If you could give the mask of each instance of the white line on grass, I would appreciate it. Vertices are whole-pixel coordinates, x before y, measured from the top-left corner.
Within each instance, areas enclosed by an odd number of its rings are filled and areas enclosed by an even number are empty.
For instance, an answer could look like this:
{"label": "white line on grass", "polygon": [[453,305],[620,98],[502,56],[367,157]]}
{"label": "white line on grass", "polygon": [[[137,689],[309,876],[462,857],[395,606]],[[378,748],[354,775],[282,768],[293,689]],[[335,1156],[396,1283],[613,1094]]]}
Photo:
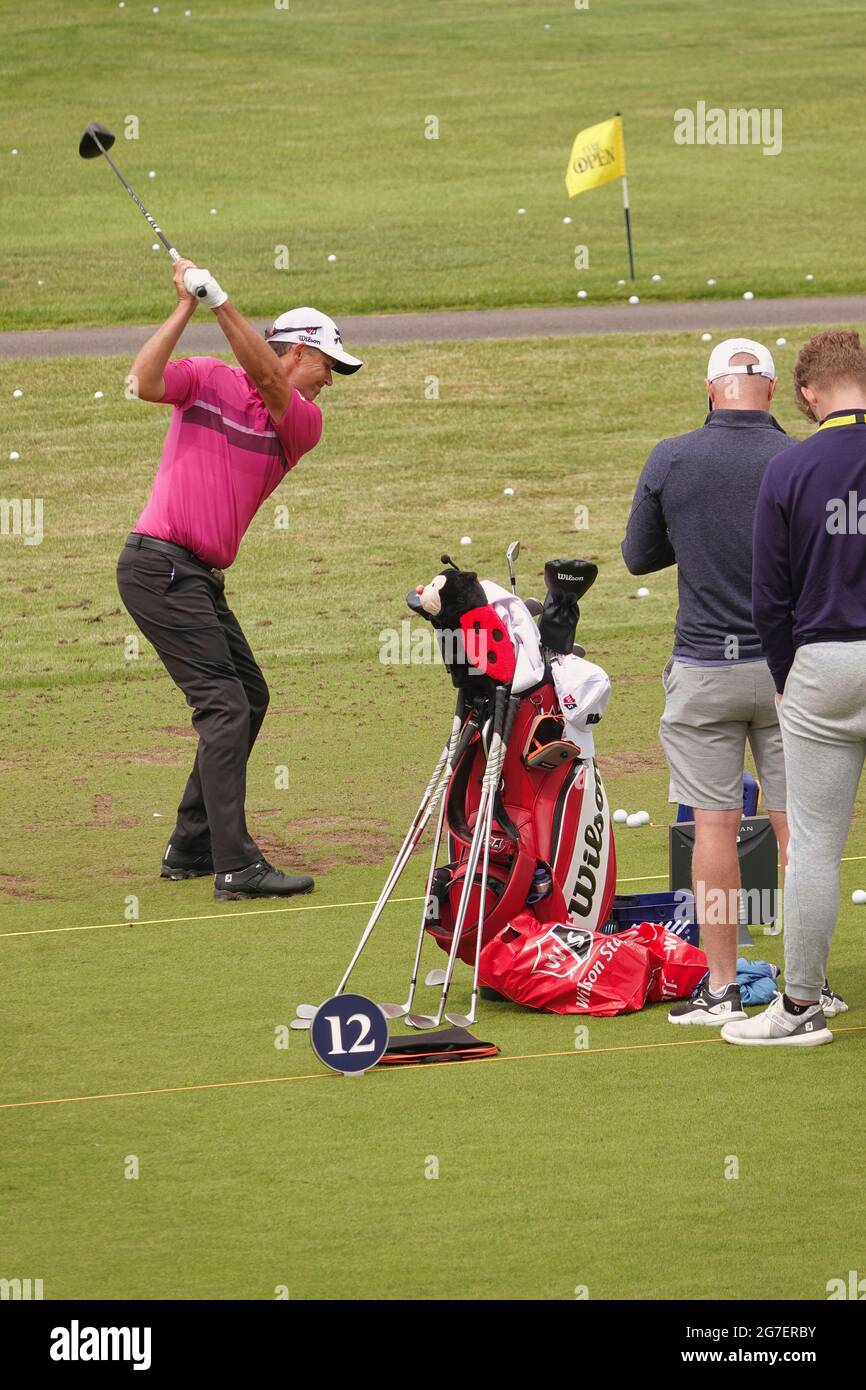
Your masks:
{"label": "white line on grass", "polygon": [[[278,907],[237,912],[231,912],[160,919],[148,919],[66,927],[27,930],[23,931],[0,933],[0,939],[107,929],[117,927],[137,927],[147,925],[163,925],[282,913],[301,913],[348,908],[374,906],[376,899],[363,901],[307,905],[299,907]],[[669,874],[649,874],[617,879],[618,884],[667,879]],[[422,901],[423,895],[412,897],[388,900],[396,904],[408,904]],[[844,857],[840,863],[866,861],[866,855]]]}

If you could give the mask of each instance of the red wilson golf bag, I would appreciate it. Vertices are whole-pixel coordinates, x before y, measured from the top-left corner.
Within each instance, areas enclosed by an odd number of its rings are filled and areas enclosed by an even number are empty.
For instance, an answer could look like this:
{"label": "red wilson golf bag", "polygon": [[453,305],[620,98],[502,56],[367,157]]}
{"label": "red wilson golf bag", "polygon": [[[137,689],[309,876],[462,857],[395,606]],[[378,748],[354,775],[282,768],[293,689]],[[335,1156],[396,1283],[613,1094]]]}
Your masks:
{"label": "red wilson golf bag", "polygon": [[[486,902],[479,904],[481,873],[478,869],[457,956],[470,965],[474,959],[480,909],[483,946],[524,910],[532,913],[539,922],[569,922],[595,933],[608,918],[616,889],[616,857],[609,808],[603,783],[595,759],[561,761],[551,758],[549,766],[529,765],[525,754],[542,717],[561,729],[562,720],[553,683],[548,679],[521,698],[510,735],[494,810]],[[477,732],[455,767],[446,792],[446,820],[450,862],[436,870],[426,929],[447,953],[464,880],[486,762],[481,733]]]}

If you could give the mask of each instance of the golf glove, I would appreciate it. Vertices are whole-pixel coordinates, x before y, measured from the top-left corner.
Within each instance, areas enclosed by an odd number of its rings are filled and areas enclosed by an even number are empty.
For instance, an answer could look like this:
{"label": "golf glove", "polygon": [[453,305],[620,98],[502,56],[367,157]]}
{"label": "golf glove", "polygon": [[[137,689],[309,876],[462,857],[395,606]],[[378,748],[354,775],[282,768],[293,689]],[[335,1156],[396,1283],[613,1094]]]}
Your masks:
{"label": "golf glove", "polygon": [[228,296],[223,290],[207,269],[189,268],[184,273],[183,280],[185,289],[193,295],[208,308],[214,309],[219,307],[227,301]]}

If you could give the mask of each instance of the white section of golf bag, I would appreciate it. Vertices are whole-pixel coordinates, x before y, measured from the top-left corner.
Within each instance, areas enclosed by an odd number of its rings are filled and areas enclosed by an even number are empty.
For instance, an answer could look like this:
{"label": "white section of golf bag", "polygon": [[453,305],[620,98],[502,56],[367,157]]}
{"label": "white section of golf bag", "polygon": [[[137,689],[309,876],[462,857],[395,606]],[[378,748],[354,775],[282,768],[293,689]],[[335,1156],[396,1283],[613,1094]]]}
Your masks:
{"label": "white section of golf bag", "polygon": [[[566,791],[554,835],[553,855],[556,872],[567,906],[569,920],[575,925],[596,932],[608,918],[615,888],[616,856],[609,805],[604,784],[595,760],[587,759],[579,763],[581,770]],[[578,808],[578,825],[573,838],[563,834],[571,807]],[[567,862],[558,862],[562,842],[571,843],[571,852]]]}

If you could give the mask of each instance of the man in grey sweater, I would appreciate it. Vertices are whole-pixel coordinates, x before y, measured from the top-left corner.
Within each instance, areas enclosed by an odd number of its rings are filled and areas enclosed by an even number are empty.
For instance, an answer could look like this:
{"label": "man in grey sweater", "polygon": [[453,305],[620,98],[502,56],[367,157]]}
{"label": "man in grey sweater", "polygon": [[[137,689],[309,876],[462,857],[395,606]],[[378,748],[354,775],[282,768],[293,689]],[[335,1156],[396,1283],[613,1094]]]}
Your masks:
{"label": "man in grey sweater", "polygon": [[737,930],[740,886],[737,834],[742,813],[742,780],[746,739],[752,748],[767,809],[779,843],[783,870],[788,839],[784,761],[773,683],[751,615],[753,517],[764,470],[788,439],[768,410],[777,383],[772,356],[765,346],[747,339],[728,339],[713,350],[706,375],[711,410],[701,429],[658,443],[646,463],[638,483],[621,551],[631,574],[647,574],[677,563],[679,605],[673,654],[662,675],[667,700],[659,731],[670,771],[669,799],[695,808],[693,872],[696,906],[709,966],[709,978],[690,1000],[672,1008],[670,1022],[716,1026],[745,1017],[736,980]]}

